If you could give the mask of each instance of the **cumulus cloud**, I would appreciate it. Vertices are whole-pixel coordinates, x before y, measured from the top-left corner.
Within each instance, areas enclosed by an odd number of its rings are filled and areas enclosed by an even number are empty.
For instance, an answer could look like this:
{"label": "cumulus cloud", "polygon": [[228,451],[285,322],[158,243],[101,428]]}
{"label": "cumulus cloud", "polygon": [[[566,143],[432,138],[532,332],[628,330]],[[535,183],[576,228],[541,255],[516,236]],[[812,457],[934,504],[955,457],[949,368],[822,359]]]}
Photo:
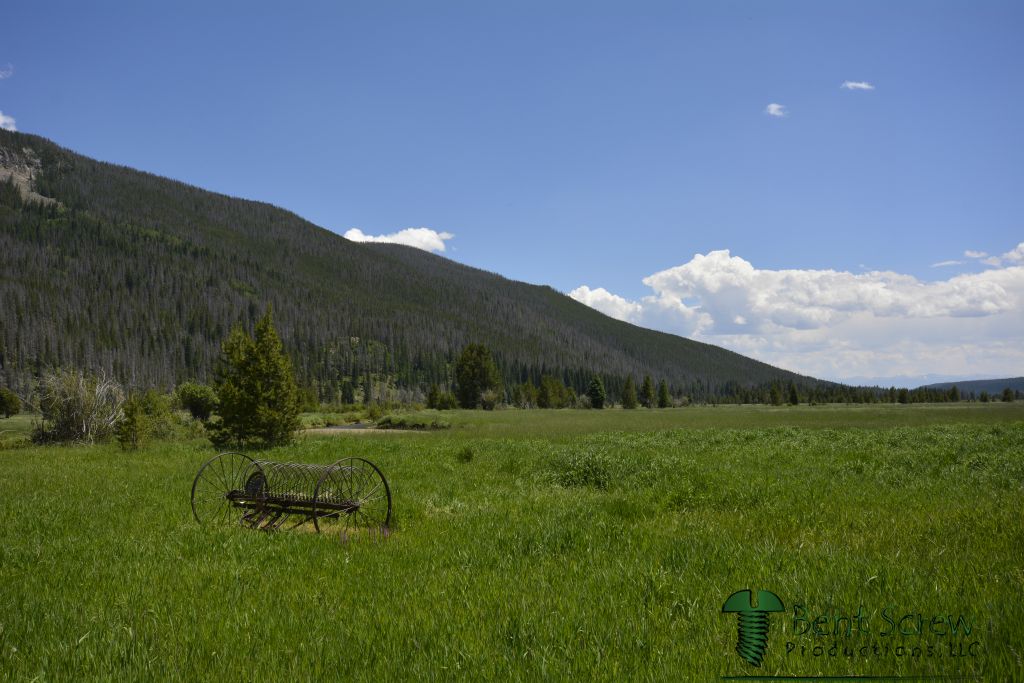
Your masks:
{"label": "cumulus cloud", "polygon": [[[832,270],[766,270],[726,250],[697,254],[685,264],[655,273],[642,280],[652,293],[634,302],[600,288],[579,287],[568,295],[607,314],[634,323],[718,344],[764,361],[817,376],[832,378],[933,373],[966,374],[1019,372],[1024,363],[1024,265],[964,274],[933,282],[890,271],[855,273]],[[1024,243],[1010,252],[1024,262]]]}
{"label": "cumulus cloud", "polygon": [[11,131],[17,131],[15,118],[8,115],[6,115],[0,110],[0,129]]}
{"label": "cumulus cloud", "polygon": [[614,294],[603,288],[592,289],[584,285],[569,292],[569,296],[576,300],[609,316],[624,321],[633,322],[637,320],[642,312],[643,306],[636,302],[632,302],[620,296]]}
{"label": "cumulus cloud", "polygon": [[788,113],[786,106],[778,103],[769,103],[764,110],[767,115],[775,117],[785,117]]}
{"label": "cumulus cloud", "polygon": [[853,90],[864,90],[869,91],[875,89],[875,86],[868,82],[864,81],[844,81],[840,87],[844,89]]}
{"label": "cumulus cloud", "polygon": [[343,236],[347,239],[358,242],[372,242],[401,244],[428,251],[444,252],[446,248],[445,242],[453,238],[454,234],[447,232],[440,232],[427,228],[421,227],[419,228],[408,228],[391,234],[373,235],[366,234],[358,228],[349,229]]}

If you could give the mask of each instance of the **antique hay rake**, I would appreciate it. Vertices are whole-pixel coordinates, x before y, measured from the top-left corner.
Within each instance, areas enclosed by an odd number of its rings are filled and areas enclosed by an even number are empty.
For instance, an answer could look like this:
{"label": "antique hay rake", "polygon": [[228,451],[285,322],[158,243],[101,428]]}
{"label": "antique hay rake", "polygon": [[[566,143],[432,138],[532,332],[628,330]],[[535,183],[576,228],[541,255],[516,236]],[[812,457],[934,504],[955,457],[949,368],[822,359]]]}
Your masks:
{"label": "antique hay rake", "polygon": [[337,533],[343,541],[359,536],[386,536],[389,532],[391,513],[391,492],[385,477],[376,465],[359,457],[344,458],[328,465],[255,460],[241,453],[228,452],[216,455],[201,466],[193,482],[191,500],[193,513],[198,523],[213,525],[239,524],[248,528],[268,531],[284,528],[311,528],[318,532]]}

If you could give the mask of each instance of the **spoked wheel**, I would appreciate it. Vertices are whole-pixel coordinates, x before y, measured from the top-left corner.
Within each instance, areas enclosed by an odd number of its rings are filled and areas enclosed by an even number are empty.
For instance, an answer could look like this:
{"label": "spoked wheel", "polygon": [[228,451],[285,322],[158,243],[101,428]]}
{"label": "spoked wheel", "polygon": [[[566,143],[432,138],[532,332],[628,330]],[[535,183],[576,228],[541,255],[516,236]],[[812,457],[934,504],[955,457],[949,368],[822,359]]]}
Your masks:
{"label": "spoked wheel", "polygon": [[362,536],[382,539],[389,534],[391,515],[391,492],[385,477],[374,464],[361,458],[347,458],[338,461],[328,468],[319,480],[314,495],[312,519],[317,530],[329,533],[337,533],[343,542]]}
{"label": "spoked wheel", "polygon": [[193,513],[198,522],[205,525],[222,525],[239,524],[254,526],[253,522],[262,515],[261,500],[264,495],[266,478],[259,464],[244,454],[230,452],[216,455],[205,463],[196,475],[192,488],[191,501]]}

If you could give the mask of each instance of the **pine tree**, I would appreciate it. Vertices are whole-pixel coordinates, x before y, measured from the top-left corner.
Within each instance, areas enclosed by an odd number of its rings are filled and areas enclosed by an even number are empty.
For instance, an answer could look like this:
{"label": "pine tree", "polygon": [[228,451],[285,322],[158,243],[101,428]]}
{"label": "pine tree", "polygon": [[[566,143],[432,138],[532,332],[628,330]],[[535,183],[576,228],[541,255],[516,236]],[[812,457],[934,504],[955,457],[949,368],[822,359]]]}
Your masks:
{"label": "pine tree", "polygon": [[777,406],[782,405],[782,394],[780,389],[777,384],[772,384],[769,395],[771,404]]}
{"label": "pine tree", "polygon": [[650,375],[648,373],[644,378],[639,398],[641,404],[647,408],[653,408],[655,404],[655,395],[654,386]]}
{"label": "pine tree", "polygon": [[960,392],[957,386],[953,385],[949,391],[949,400],[953,402],[959,402],[961,399]]}
{"label": "pine tree", "polygon": [[795,383],[791,382],[789,386],[789,403],[795,406],[799,404],[799,397],[797,389]]}
{"label": "pine tree", "polygon": [[1009,386],[1003,389],[1001,400],[1008,403],[1014,401],[1015,397],[1013,390]]}
{"label": "pine tree", "polygon": [[472,409],[480,406],[483,394],[490,390],[499,391],[501,385],[500,376],[489,349],[481,344],[469,344],[463,350],[456,364],[455,370],[456,386],[456,393],[460,407]]}
{"label": "pine tree", "polygon": [[671,406],[671,398],[666,380],[662,379],[659,385],[658,392],[658,408],[667,408]]}
{"label": "pine tree", "polygon": [[627,377],[623,390],[621,402],[624,409],[635,409],[638,405],[638,399],[634,382],[632,377]]}
{"label": "pine tree", "polygon": [[427,395],[427,408],[432,409],[437,409],[440,402],[440,392],[437,383],[432,383]]}
{"label": "pine tree", "polygon": [[223,345],[215,388],[219,401],[218,418],[211,426],[211,441],[218,446],[233,444],[241,446],[272,446],[290,442],[299,426],[299,408],[298,391],[291,362],[284,350],[273,324],[272,315],[269,311],[258,321],[252,338],[239,326],[235,326]]}
{"label": "pine tree", "polygon": [[606,393],[601,377],[596,375],[592,378],[587,391],[587,395],[590,400],[591,407],[595,409],[603,409],[606,397]]}

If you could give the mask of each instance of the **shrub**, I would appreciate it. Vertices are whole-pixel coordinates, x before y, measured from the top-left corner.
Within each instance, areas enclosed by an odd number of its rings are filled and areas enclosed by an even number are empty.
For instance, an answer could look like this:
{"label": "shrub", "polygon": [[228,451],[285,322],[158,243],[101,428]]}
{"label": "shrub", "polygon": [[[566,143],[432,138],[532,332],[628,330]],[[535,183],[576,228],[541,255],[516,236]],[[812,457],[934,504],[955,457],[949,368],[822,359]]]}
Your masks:
{"label": "shrub", "polygon": [[473,459],[475,454],[473,448],[469,446],[465,446],[456,453],[456,460],[461,463],[466,464],[470,463]]}
{"label": "shrub", "polygon": [[42,421],[33,429],[32,440],[37,443],[58,442],[80,442],[91,443],[109,437],[123,415],[124,392],[118,383],[105,377],[74,370],[58,370],[44,376],[39,386]]}
{"label": "shrub", "polygon": [[0,412],[5,418],[9,418],[21,411],[21,402],[18,396],[6,388],[0,388]]}
{"label": "shrub", "polygon": [[193,418],[206,422],[217,409],[217,395],[212,387],[196,382],[186,382],[178,386],[176,396],[180,405],[191,414]]}
{"label": "shrub", "polygon": [[123,417],[118,423],[115,430],[116,438],[122,449],[127,450],[136,450],[147,440],[152,428],[151,422],[144,409],[143,398],[138,396],[132,396],[123,403]]}

